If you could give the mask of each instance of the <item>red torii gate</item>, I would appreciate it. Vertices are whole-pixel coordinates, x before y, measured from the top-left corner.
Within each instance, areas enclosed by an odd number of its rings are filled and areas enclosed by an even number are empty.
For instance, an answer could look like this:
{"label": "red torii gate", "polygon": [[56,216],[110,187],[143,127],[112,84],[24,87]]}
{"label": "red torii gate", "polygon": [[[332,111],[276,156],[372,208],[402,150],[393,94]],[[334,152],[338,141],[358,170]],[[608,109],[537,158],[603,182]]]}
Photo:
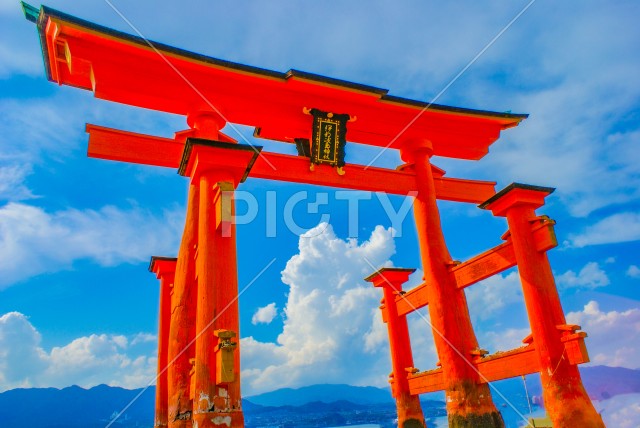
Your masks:
{"label": "red torii gate", "polygon": [[[382,268],[365,279],[383,290],[384,295],[380,309],[388,330],[393,369],[389,379],[398,404],[398,414],[407,413],[407,419],[419,403],[414,399],[420,394],[442,390],[446,391],[450,426],[492,426],[491,422],[471,416],[465,421],[460,421],[460,415],[468,415],[465,402],[476,398],[468,388],[468,381],[485,386],[490,382],[540,372],[545,407],[555,427],[604,427],[602,420],[595,410],[583,387],[577,365],[590,361],[584,341],[586,332],[579,332],[580,326],[567,324],[546,252],[557,245],[553,227],[555,222],[547,217],[536,215],[535,210],[544,204],[544,198],[555,189],[514,183],[481,204],[480,208],[491,210],[495,216],[507,217],[509,229],[502,237],[506,242],[462,263],[451,258],[444,242],[435,205],[422,204],[418,195],[414,208],[417,225],[428,225],[419,234],[431,239],[420,239],[425,283],[405,292],[402,287],[414,269]],[[491,354],[480,348],[473,335],[463,335],[471,328],[464,292],[465,288],[514,266],[518,268],[532,333],[523,339],[523,347]],[[428,305],[439,363],[438,368],[421,372],[414,368],[406,315]]]}
{"label": "red torii gate", "polygon": [[[185,116],[190,129],[176,133],[173,139],[138,134],[87,124],[90,157],[174,168],[190,180],[185,228],[177,259],[153,257],[149,268],[161,280],[156,426],[185,427],[244,426],[240,390],[240,352],[234,337],[239,334],[235,229],[230,193],[248,177],[402,194],[418,191],[414,207],[426,283],[403,296],[395,297],[409,273],[405,270],[383,270],[368,279],[385,289],[384,315],[390,331],[395,394],[401,427],[425,427],[417,395],[444,388],[451,426],[503,426],[486,381],[542,370],[547,408],[557,426],[602,427],[602,423],[585,392],[575,365],[588,359],[578,326],[567,326],[544,252],[556,244],[545,220],[534,216],[548,190],[520,185],[496,195],[493,182],[446,178],[440,169],[429,164],[432,155],[474,160],[482,158],[503,130],[517,125],[526,115],[482,111],[436,105],[390,96],[386,90],[292,70],[281,73],[224,61],[155,43],[88,22],[42,6],[40,11],[23,3],[26,17],[38,25],[47,76],[51,81],[92,91],[98,98]],[[358,119],[349,125],[348,141],[399,150],[406,165],[397,170],[346,164],[346,175],[338,175],[326,165],[310,172],[308,158],[262,152],[260,147],[240,144],[220,131],[228,122],[254,126],[258,137],[291,143],[311,135],[310,118],[302,113],[305,107],[348,113]],[[463,288],[518,263],[532,326],[532,340],[526,349],[483,358],[470,322]],[[450,258],[442,235],[436,199],[475,203],[507,217],[512,235],[507,243],[458,266]],[[429,303],[430,310],[442,368],[427,373],[402,372],[412,365],[405,314]],[[552,365],[555,372],[544,373]]]}

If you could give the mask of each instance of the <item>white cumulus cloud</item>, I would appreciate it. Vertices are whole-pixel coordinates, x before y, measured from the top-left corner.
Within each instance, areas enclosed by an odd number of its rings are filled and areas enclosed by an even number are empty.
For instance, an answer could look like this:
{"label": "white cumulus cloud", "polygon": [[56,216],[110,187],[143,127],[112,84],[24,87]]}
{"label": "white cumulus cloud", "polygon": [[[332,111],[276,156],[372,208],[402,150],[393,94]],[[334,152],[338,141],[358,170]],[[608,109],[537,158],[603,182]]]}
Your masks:
{"label": "white cumulus cloud", "polygon": [[0,391],[20,387],[64,387],[74,384],[84,387],[90,387],[101,384],[131,388],[143,387],[154,380],[157,368],[156,345],[150,338],[155,336],[145,333],[140,333],[130,338],[122,335],[94,334],[78,338],[62,346],[57,346],[48,351],[42,348],[40,334],[24,314],[17,312],[10,312],[0,317]]}
{"label": "white cumulus cloud", "polygon": [[567,321],[572,324],[580,325],[588,335],[586,341],[592,363],[613,366],[619,366],[634,369],[640,368],[640,308],[635,308],[624,311],[618,311],[614,310],[607,312],[601,310],[597,301],[590,301],[584,307],[582,311],[571,312],[567,314]]}
{"label": "white cumulus cloud", "polygon": [[558,284],[563,288],[580,288],[593,289],[609,285],[610,281],[605,271],[601,268],[597,262],[588,262],[577,274],[573,271],[571,269],[557,277]]}
{"label": "white cumulus cloud", "polygon": [[335,235],[331,226],[323,223],[299,238],[299,253],[290,258],[282,274],[282,281],[290,287],[284,311],[284,328],[275,343],[262,343],[251,337],[242,339],[243,375],[244,389],[250,394],[287,386],[292,387],[316,383],[345,383],[365,385],[384,385],[390,366],[387,346],[383,346],[386,334],[378,314],[381,292],[363,280],[375,269],[390,264],[389,258],[395,253],[393,230],[377,226],[367,241],[359,243],[354,240],[342,240]]}
{"label": "white cumulus cloud", "polygon": [[41,335],[30,323],[24,315],[18,312],[10,312],[0,317],[0,390],[30,386],[48,365],[49,357],[40,346],[41,340]]}
{"label": "white cumulus cloud", "polygon": [[640,269],[638,266],[634,265],[630,265],[626,272],[626,275],[632,278],[640,278]]}
{"label": "white cumulus cloud", "polygon": [[252,318],[252,324],[256,325],[260,323],[265,324],[270,324],[277,315],[277,308],[275,302],[274,302],[262,307],[257,309]]}

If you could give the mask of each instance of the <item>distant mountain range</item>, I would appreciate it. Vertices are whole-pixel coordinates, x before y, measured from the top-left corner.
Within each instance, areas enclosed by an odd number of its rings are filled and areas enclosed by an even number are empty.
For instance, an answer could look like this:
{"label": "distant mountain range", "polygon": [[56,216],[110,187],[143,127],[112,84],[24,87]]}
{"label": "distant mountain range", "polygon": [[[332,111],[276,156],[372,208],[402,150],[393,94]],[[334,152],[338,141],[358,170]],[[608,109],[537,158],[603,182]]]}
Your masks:
{"label": "distant mountain range", "polygon": [[[284,388],[246,398],[253,403],[265,406],[299,406],[314,401],[329,403],[339,400],[343,400],[362,405],[379,404],[394,402],[389,388],[363,387],[335,384],[328,385],[316,385],[294,389],[290,388]],[[580,368],[585,387],[593,400],[602,400],[617,395],[629,393],[640,392],[640,370],[634,370],[625,368],[604,366],[590,366]],[[508,398],[514,395],[524,394],[524,386],[521,378],[514,378],[493,383],[497,389]],[[537,376],[527,376],[527,385],[529,394],[538,396],[542,394],[541,386]],[[444,393],[434,393],[422,397],[423,401],[426,397],[433,400],[444,400]]]}
{"label": "distant mountain range", "polygon": [[[143,390],[131,390],[103,385],[99,385],[90,389],[84,389],[77,386],[73,386],[61,389],[47,388],[13,389],[0,394],[0,426],[7,428],[104,428],[115,415],[120,411],[135,397]],[[155,387],[145,391],[140,396],[127,410],[121,419],[121,423],[114,426],[119,427],[152,427],[155,402]]]}
{"label": "distant mountain range", "polygon": [[[4,428],[102,428],[135,397],[141,395],[112,426],[116,428],[143,427],[152,427],[155,398],[155,388],[131,390],[100,385],[86,390],[77,386],[60,389],[48,388],[15,389],[0,394],[0,425]],[[376,423],[390,427],[396,410],[389,389],[343,385],[315,385],[295,389],[285,388],[247,398],[242,401],[248,427],[261,426],[302,427],[334,426],[343,424]],[[606,399],[620,394],[640,392],[640,370],[634,370],[602,366],[581,368],[586,388],[593,399]],[[524,413],[528,406],[521,379],[515,378],[495,383],[497,389]],[[443,394],[429,394],[423,402],[423,407],[428,418],[444,416]],[[530,375],[527,382],[530,396],[539,396],[541,392],[539,381]],[[508,421],[510,412],[514,413],[503,399],[494,393],[494,399]]]}
{"label": "distant mountain range", "polygon": [[602,366],[594,366],[580,369],[583,376],[583,382],[591,398],[595,400],[601,400],[610,398],[617,395],[631,393],[636,393],[640,392],[640,370],[633,370],[625,368]]}
{"label": "distant mountain range", "polygon": [[302,387],[297,389],[285,388],[258,395],[246,397],[247,401],[264,406],[300,406],[312,402],[318,402],[329,403],[341,400],[364,405],[393,403],[390,389],[384,389],[373,387],[360,387],[343,384],[325,384]]}

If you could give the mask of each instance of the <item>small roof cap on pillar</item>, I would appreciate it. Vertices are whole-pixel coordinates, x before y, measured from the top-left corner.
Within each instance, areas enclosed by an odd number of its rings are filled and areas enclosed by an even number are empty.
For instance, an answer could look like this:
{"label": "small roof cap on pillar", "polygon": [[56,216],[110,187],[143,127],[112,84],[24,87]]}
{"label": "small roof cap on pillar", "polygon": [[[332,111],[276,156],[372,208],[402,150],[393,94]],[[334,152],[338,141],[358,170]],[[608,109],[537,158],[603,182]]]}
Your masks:
{"label": "small roof cap on pillar", "polygon": [[374,287],[393,286],[400,285],[407,281],[410,275],[416,271],[416,269],[410,268],[399,268],[388,267],[384,268],[381,268],[365,278],[365,281],[373,283]]}
{"label": "small roof cap on pillar", "polygon": [[175,266],[177,262],[177,258],[171,257],[155,256],[151,256],[150,263],[148,269],[150,273],[155,273],[158,277],[168,271],[171,272],[175,272]]}
{"label": "small roof cap on pillar", "polygon": [[479,208],[493,211],[494,215],[503,216],[508,208],[517,204],[525,204],[534,205],[536,209],[544,204],[544,198],[555,191],[555,188],[531,185],[519,183],[512,183],[478,206]]}
{"label": "small roof cap on pillar", "polygon": [[[178,171],[181,176],[192,176],[195,168],[202,164],[223,169],[227,169],[236,170],[240,173],[237,182],[241,183],[245,181],[251,169],[262,149],[262,146],[249,145],[225,142],[221,141],[196,138],[189,138],[186,139],[182,157]],[[196,159],[200,153],[210,155],[205,159]]]}

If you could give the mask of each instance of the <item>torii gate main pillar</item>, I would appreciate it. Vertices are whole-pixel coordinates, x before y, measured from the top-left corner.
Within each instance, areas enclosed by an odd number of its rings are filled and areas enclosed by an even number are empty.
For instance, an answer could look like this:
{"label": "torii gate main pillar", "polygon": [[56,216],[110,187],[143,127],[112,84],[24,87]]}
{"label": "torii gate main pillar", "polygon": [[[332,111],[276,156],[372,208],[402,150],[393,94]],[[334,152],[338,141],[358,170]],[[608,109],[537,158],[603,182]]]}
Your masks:
{"label": "torii gate main pillar", "polygon": [[573,361],[575,353],[586,353],[586,349],[580,351],[571,339],[581,336],[585,337],[586,333],[575,333],[579,326],[567,324],[546,252],[537,250],[532,228],[532,224],[540,220],[534,210],[544,205],[544,198],[555,189],[519,184],[512,184],[481,205],[479,207],[493,211],[493,215],[506,217],[516,258],[533,339],[538,356],[545,408],[555,427],[605,428],[600,415],[596,411],[583,386],[578,368]]}
{"label": "torii gate main pillar", "polygon": [[224,122],[211,113],[190,118],[198,137],[204,136],[208,138],[187,138],[179,170],[180,174],[190,178],[192,188],[197,189],[197,241],[195,249],[195,281],[197,289],[195,335],[195,355],[191,388],[191,396],[193,400],[192,426],[200,428],[219,427],[244,427],[244,421],[241,403],[240,382],[240,351],[235,337],[239,336],[239,314],[235,228],[232,223],[234,190],[246,177],[261,148],[215,140]]}
{"label": "torii gate main pillar", "polygon": [[190,362],[194,352],[193,339],[195,335],[195,308],[192,303],[195,298],[194,271],[194,248],[197,238],[198,206],[199,194],[197,186],[190,185],[189,189],[185,225],[180,245],[176,267],[174,285],[171,295],[171,302],[169,336],[167,345],[168,361],[167,373],[168,405],[168,428],[192,428],[191,418],[193,406],[191,397]]}
{"label": "torii gate main pillar", "polygon": [[458,288],[455,279],[448,269],[453,263],[445,242],[436,201],[436,193],[430,161],[433,151],[431,142],[426,140],[411,140],[405,142],[401,148],[401,158],[415,169],[418,192],[414,202],[414,213],[425,279],[428,289],[429,311],[436,349],[442,368],[449,424],[451,428],[471,427],[482,428],[504,428],[503,419],[493,402],[489,387],[486,383],[479,383],[479,376],[472,363],[472,351],[478,350],[478,343],[470,319],[466,297],[463,290]]}

